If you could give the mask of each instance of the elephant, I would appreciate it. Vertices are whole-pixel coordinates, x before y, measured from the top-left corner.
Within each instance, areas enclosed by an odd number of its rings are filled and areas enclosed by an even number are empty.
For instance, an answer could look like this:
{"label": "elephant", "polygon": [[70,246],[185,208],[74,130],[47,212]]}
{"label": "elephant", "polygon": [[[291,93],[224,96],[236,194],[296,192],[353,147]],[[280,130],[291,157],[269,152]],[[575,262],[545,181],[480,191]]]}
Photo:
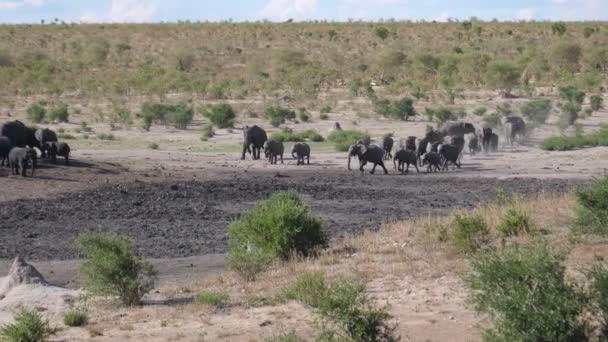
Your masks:
{"label": "elephant", "polygon": [[[250,127],[245,125],[244,132],[244,139],[241,159],[244,160],[247,152],[251,153],[254,160],[260,159],[260,154],[265,142],[268,140],[265,130],[260,127],[256,125]],[[251,146],[253,146],[253,150],[251,150]]]}
{"label": "elephant", "polygon": [[498,149],[499,142],[499,138],[497,134],[493,132],[490,138],[490,145],[489,147],[491,151],[496,152]]}
{"label": "elephant", "polygon": [[283,160],[284,148],[283,142],[275,140],[268,140],[265,144],[264,149],[265,157],[269,159],[270,164],[277,164],[277,160],[280,156],[281,164],[283,164]]}
{"label": "elephant", "polygon": [[393,138],[392,137],[387,135],[383,138],[382,142],[382,146],[385,152],[385,154],[384,159],[388,160],[392,159],[392,150],[394,142]]}
{"label": "elephant", "polygon": [[478,152],[480,151],[479,140],[476,134],[474,134],[469,141],[468,145],[469,151],[471,156],[473,156]]}
{"label": "elephant", "polygon": [[358,140],[356,144],[361,144],[367,147],[369,147],[371,143],[371,137],[367,136],[366,136],[362,139]]}
{"label": "elephant", "polygon": [[464,137],[464,135],[471,133],[475,133],[475,128],[473,124],[464,122],[448,122],[443,125],[439,132],[443,137],[448,136]]}
{"label": "elephant", "polygon": [[46,148],[51,159],[53,163],[56,163],[56,157],[61,156],[65,158],[65,165],[69,165],[69,157],[71,150],[68,144],[63,142],[46,142]]}
{"label": "elephant", "polygon": [[443,165],[442,170],[448,170],[448,164],[451,163],[456,167],[461,168],[459,160],[460,153],[459,146],[451,144],[446,144],[441,146],[441,148],[439,152],[442,156],[443,161]]}
{"label": "elephant", "polygon": [[458,148],[459,154],[458,160],[460,161],[462,157],[462,153],[464,149],[465,145],[465,141],[464,137],[457,136],[453,136],[455,137],[452,137],[451,142],[452,145]]}
{"label": "elephant", "polygon": [[486,154],[490,151],[491,147],[492,134],[493,134],[492,128],[486,127],[487,128],[483,128],[482,143],[483,149]]}
{"label": "elephant", "polygon": [[328,130],[329,135],[330,134],[337,131],[342,131],[341,124],[340,126],[339,122],[335,122],[333,126]]}
{"label": "elephant", "polygon": [[9,162],[8,164],[8,158],[10,150],[12,149],[13,145],[10,139],[4,136],[0,136],[0,158],[1,162],[0,166],[4,166],[5,162],[6,160],[8,166]]}
{"label": "elephant", "polygon": [[21,122],[17,120],[11,121],[5,123],[0,126],[0,136],[4,136],[11,140],[13,146],[20,147],[25,147],[27,144],[27,131],[26,126]]}
{"label": "elephant", "polygon": [[31,160],[32,162],[32,171],[31,175],[33,176],[36,163],[37,156],[36,152],[33,148],[29,147],[13,147],[9,153],[9,165],[11,169],[11,174],[16,175],[21,174],[22,177],[26,177],[26,171],[28,167],[28,161]]}
{"label": "elephant", "polygon": [[[417,158],[416,153],[410,150],[404,149],[403,148],[396,152],[394,158],[393,157],[394,168],[401,172],[403,174],[404,172],[407,173],[409,172],[409,166],[413,164],[416,169],[417,173],[419,173],[419,169],[417,163]],[[406,169],[403,168],[406,163]],[[397,162],[398,161],[399,165],[397,168]]]}
{"label": "elephant", "polygon": [[425,138],[430,144],[440,141],[444,140],[442,139],[447,135],[440,133],[442,132],[432,129],[426,133]]}
{"label": "elephant", "polygon": [[427,173],[441,171],[441,168],[442,158],[440,154],[435,152],[431,152],[424,154],[424,155],[422,159],[422,166],[424,166],[428,164],[427,169]]}
{"label": "elephant", "polygon": [[351,145],[348,151],[348,170],[352,170],[350,166],[352,157],[357,156],[359,160],[360,164],[359,169],[362,175],[364,171],[364,166],[369,162],[374,164],[372,169],[369,173],[374,174],[377,165],[380,165],[383,169],[385,174],[389,174],[384,164],[384,157],[385,153],[383,149],[375,145],[371,145],[367,146],[363,144],[355,144]]}
{"label": "elephant", "polygon": [[427,148],[429,144],[429,142],[428,138],[424,137],[419,143],[416,151],[417,155],[417,158],[421,167],[423,164],[423,160],[422,159],[425,153],[426,155],[427,151]]}
{"label": "elephant", "polygon": [[55,132],[47,128],[43,128],[45,129],[37,129],[35,132],[35,138],[39,144],[41,148],[41,156],[43,157],[47,157],[47,142],[56,142],[58,141],[57,136]]}
{"label": "elephant", "polygon": [[304,158],[306,158],[306,164],[309,165],[310,163],[310,154],[311,150],[309,145],[305,143],[297,143],[293,145],[291,152],[293,158],[297,158],[297,165],[304,164]]}
{"label": "elephant", "polygon": [[514,140],[518,137],[522,137],[525,135],[526,127],[525,121],[520,117],[512,116],[506,118],[504,124],[505,132],[505,136],[507,143],[513,145]]}
{"label": "elephant", "polygon": [[416,139],[418,139],[414,136],[409,136],[408,138],[400,140],[400,148],[416,152]]}

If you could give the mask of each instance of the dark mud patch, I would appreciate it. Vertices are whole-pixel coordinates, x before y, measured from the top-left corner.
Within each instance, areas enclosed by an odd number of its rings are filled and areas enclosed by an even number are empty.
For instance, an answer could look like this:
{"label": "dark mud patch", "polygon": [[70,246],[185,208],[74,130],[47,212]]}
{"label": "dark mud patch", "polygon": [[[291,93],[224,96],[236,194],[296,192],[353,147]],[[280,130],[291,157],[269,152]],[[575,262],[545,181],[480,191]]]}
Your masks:
{"label": "dark mud patch", "polygon": [[24,199],[0,203],[0,258],[12,258],[18,254],[28,259],[47,260],[76,258],[74,240],[81,231],[92,230],[125,234],[133,238],[142,255],[156,258],[181,257],[227,252],[228,224],[276,191],[290,190],[299,192],[323,222],[332,238],[338,239],[370,229],[377,229],[383,223],[431,214],[443,214],[458,208],[473,208],[495,198],[499,188],[508,194],[534,195],[544,192],[565,192],[584,184],[580,180],[550,179],[532,179],[452,178],[446,175],[417,175],[361,176],[350,173],[323,174],[318,172],[304,172],[283,177],[272,174],[238,176],[228,179],[200,182],[196,181],[152,184],[139,182],[127,184],[104,186],[93,190],[63,195],[54,200],[44,199]]}

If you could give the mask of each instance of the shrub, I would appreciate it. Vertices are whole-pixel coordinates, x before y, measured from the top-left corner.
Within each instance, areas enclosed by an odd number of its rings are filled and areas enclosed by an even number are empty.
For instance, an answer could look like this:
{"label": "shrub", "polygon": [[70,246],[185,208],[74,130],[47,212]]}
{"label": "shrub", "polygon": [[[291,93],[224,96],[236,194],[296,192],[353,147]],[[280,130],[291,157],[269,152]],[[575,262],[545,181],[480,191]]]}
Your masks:
{"label": "shrub", "polygon": [[478,116],[482,116],[487,112],[487,108],[483,107],[482,107],[475,109],[473,112],[474,115]]}
{"label": "shrub", "polygon": [[586,94],[575,87],[573,86],[567,86],[559,88],[560,97],[565,100],[569,102],[578,104],[582,104],[585,98]]}
{"label": "shrub", "polygon": [[194,298],[194,303],[201,304],[213,306],[217,308],[222,308],[226,307],[229,299],[228,295],[224,293],[214,292],[204,292],[197,294]]}
{"label": "shrub", "polygon": [[391,114],[392,109],[390,100],[382,98],[377,97],[373,97],[372,100],[372,105],[375,113],[384,117],[389,117]]}
{"label": "shrub", "polygon": [[60,104],[56,106],[48,113],[48,116],[51,121],[60,122],[68,122],[69,114],[68,109],[68,105],[66,104]]}
{"label": "shrub", "polygon": [[39,123],[43,121],[45,117],[46,113],[46,109],[41,105],[37,103],[32,105],[27,109],[27,117],[31,122],[35,123]]}
{"label": "shrub", "polygon": [[585,27],[583,30],[583,34],[585,38],[587,38],[591,37],[592,34],[595,33],[595,29],[591,27]]}
{"label": "shrub", "polygon": [[545,246],[510,247],[498,252],[476,254],[471,263],[472,271],[465,278],[466,284],[474,291],[473,300],[477,310],[490,315],[494,321],[494,328],[484,332],[484,339],[490,341],[585,341],[585,325],[578,319],[584,308],[584,300],[565,279],[564,256],[549,251]]}
{"label": "shrub", "polygon": [[4,325],[0,327],[0,340],[8,342],[39,342],[46,341],[51,331],[48,321],[44,320],[38,312],[25,310],[21,310],[14,316],[15,323]]}
{"label": "shrub", "polygon": [[205,112],[204,116],[210,120],[212,124],[219,128],[233,127],[234,121],[236,116],[234,111],[232,107],[228,104],[220,104],[212,106],[209,110]]}
{"label": "shrub", "polygon": [[502,91],[504,95],[509,95],[512,89],[519,84],[521,72],[518,66],[513,63],[506,61],[493,61],[488,64],[485,77],[488,84],[495,89]]}
{"label": "shrub", "polygon": [[319,117],[322,120],[328,120],[329,118],[329,116],[327,114],[323,113],[321,113]]}
{"label": "shrub", "polygon": [[462,253],[466,254],[473,253],[480,249],[487,240],[487,236],[489,232],[485,220],[480,215],[461,215],[459,214],[454,217],[452,224],[453,231],[452,236],[456,248]]}
{"label": "shrub", "polygon": [[393,107],[391,112],[393,119],[406,120],[406,121],[412,116],[416,116],[416,112],[413,106],[413,99],[405,97],[393,103]]}
{"label": "shrub", "polygon": [[278,106],[272,107],[267,108],[264,114],[265,117],[270,120],[271,125],[274,127],[278,127],[286,122],[286,120],[292,120],[296,118],[296,113],[292,110]]}
{"label": "shrub", "polygon": [[166,118],[168,123],[170,123],[174,128],[178,129],[183,130],[187,129],[187,127],[192,121],[194,114],[193,108],[185,104],[177,104],[172,107],[172,111],[168,112]]}
{"label": "shrub", "polygon": [[271,255],[261,252],[256,249],[251,251],[241,250],[231,251],[227,258],[227,263],[230,269],[238,274],[243,279],[248,282],[256,281],[257,275],[265,271],[273,260]]}
{"label": "shrub", "polygon": [[80,235],[77,240],[77,246],[86,259],[80,264],[80,270],[84,278],[84,284],[86,289],[94,294],[117,297],[122,304],[130,306],[139,304],[143,296],[153,288],[156,273],[151,265],[137,257],[134,253],[131,240],[124,236],[88,232]]}
{"label": "shrub", "polygon": [[590,105],[592,110],[595,111],[602,109],[603,105],[602,106],[603,101],[602,97],[598,95],[594,95],[590,97]]}
{"label": "shrub", "polygon": [[580,104],[568,101],[560,104],[561,114],[558,124],[559,128],[565,128],[569,126],[574,125],[582,109]]}
{"label": "shrub", "polygon": [[551,101],[547,99],[540,99],[525,103],[521,108],[521,111],[524,116],[534,122],[541,124],[545,123],[550,114],[552,106],[551,105]]}
{"label": "shrub", "polygon": [[141,112],[139,115],[144,122],[144,129],[149,130],[153,122],[159,122],[163,124],[170,124],[177,129],[186,129],[193,119],[194,113],[192,107],[184,103],[178,104],[159,104],[145,103],[142,107]]}
{"label": "shrub", "polygon": [[252,246],[261,253],[276,258],[287,259],[293,253],[308,255],[312,253],[316,248],[326,246],[327,238],[318,219],[313,216],[295,192],[279,192],[272,195],[269,200],[260,204],[252,211],[246,214],[237,221],[231,224],[229,230],[230,244],[230,253],[242,253]]}
{"label": "shrub", "polygon": [[580,233],[604,235],[608,235],[608,175],[594,180],[592,186],[586,189],[577,191],[576,195],[578,207],[576,213],[576,220],[573,228],[575,232]]}
{"label": "shrub", "polygon": [[322,272],[307,272],[300,275],[296,280],[296,281],[283,290],[282,294],[286,299],[298,301],[312,307],[319,307],[322,303],[326,294],[327,288],[324,275]]}
{"label": "shrub", "polygon": [[325,114],[331,113],[332,111],[332,107],[328,104],[327,104],[322,107],[321,106],[320,113]]}
{"label": "shrub", "polygon": [[308,122],[310,117],[310,116],[306,110],[305,108],[300,108],[298,111],[298,119],[303,122]]}
{"label": "shrub", "polygon": [[215,132],[212,125],[205,125],[202,130],[202,134],[201,137],[207,139],[212,138],[215,134]]}
{"label": "shrub", "polygon": [[339,131],[334,131],[327,137],[328,141],[332,142],[336,150],[342,152],[348,151],[350,145],[355,144],[359,140],[364,139],[368,135],[362,132],[354,130],[341,130]]}
{"label": "shrub", "polygon": [[113,123],[118,122],[128,126],[132,124],[132,116],[131,112],[125,105],[119,104],[115,104],[113,107],[113,111],[111,121]]}
{"label": "shrub", "polygon": [[384,40],[388,37],[389,33],[389,31],[386,27],[380,26],[379,26],[374,29],[374,34],[379,38],[382,40]]}
{"label": "shrub", "polygon": [[561,36],[565,34],[567,29],[566,28],[566,24],[563,22],[554,22],[551,27],[553,34],[557,34],[557,35]]}
{"label": "shrub", "polygon": [[499,112],[494,112],[483,117],[483,120],[484,124],[488,126],[488,127],[497,128],[502,126],[501,116]]}
{"label": "shrub", "polygon": [[505,236],[511,236],[518,235],[522,232],[529,233],[532,228],[529,217],[527,214],[516,209],[508,209],[502,217],[500,222],[496,228],[498,232]]}
{"label": "shrub", "polygon": [[582,51],[581,47],[577,44],[572,42],[564,42],[566,41],[557,43],[551,50],[550,53],[550,59],[552,67],[557,69],[555,70],[559,72],[573,73],[578,71],[580,67],[580,59],[582,55]]}
{"label": "shrub", "polygon": [[457,118],[455,114],[447,108],[443,107],[435,109],[431,108],[425,108],[425,115],[428,117],[429,121],[435,121],[439,123],[440,125],[446,122],[451,120],[455,120]]}
{"label": "shrub", "polygon": [[148,149],[149,148],[153,150],[155,150],[159,149],[159,145],[156,143],[151,143],[148,145]]}
{"label": "shrub", "polygon": [[587,279],[589,279],[590,285],[591,302],[598,307],[594,309],[598,311],[602,322],[601,332],[603,337],[608,336],[608,264],[597,262],[587,273]]}
{"label": "shrub", "polygon": [[271,135],[271,139],[284,142],[301,142],[307,140],[315,142],[321,142],[325,139],[316,131],[312,129],[300,132],[294,132],[288,129],[284,129],[280,132],[274,133]]}
{"label": "shrub", "polygon": [[88,316],[86,312],[82,310],[79,310],[73,309],[68,311],[64,314],[63,321],[66,326],[75,327],[80,327],[86,325],[86,324],[88,320]]}

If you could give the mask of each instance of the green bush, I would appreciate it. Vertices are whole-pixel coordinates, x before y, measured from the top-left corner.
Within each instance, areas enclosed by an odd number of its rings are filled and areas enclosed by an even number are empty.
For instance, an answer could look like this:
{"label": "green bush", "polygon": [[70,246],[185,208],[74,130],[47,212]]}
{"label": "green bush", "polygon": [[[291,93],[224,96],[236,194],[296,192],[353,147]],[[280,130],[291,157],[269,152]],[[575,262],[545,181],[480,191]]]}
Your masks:
{"label": "green bush", "polygon": [[332,111],[332,107],[328,104],[327,104],[322,107],[321,106],[320,113],[325,114],[331,113]]}
{"label": "green bush", "polygon": [[64,314],[63,321],[66,326],[75,327],[80,327],[86,325],[86,324],[88,320],[88,316],[86,312],[82,310],[77,310],[73,309],[68,311]]}
{"label": "green bush", "polygon": [[502,217],[500,222],[496,228],[499,233],[504,236],[511,236],[518,235],[523,232],[527,233],[531,232],[532,227],[529,216],[527,214],[516,209],[508,209]]}
{"label": "green bush", "polygon": [[69,117],[68,106],[67,104],[60,104],[56,106],[48,113],[48,117],[51,121],[58,122],[68,122]]}
{"label": "green bush", "polygon": [[559,89],[560,97],[566,101],[578,104],[582,104],[585,98],[586,94],[575,87],[573,86],[566,86]]}
{"label": "green bush", "polygon": [[111,123],[117,123],[117,122],[122,124],[128,126],[132,124],[132,116],[131,112],[125,105],[119,104],[114,104],[113,107],[111,119]]}
{"label": "green bush", "polygon": [[243,279],[248,282],[255,281],[258,275],[266,270],[273,261],[273,256],[255,249],[254,251],[240,250],[231,251],[227,258],[227,263],[230,269],[238,274]]}
{"label": "green bush", "polygon": [[483,117],[483,123],[489,127],[496,128],[498,128],[502,126],[502,119],[500,113],[496,112],[494,112]]}
{"label": "green bush", "polygon": [[382,40],[384,40],[388,37],[389,33],[389,31],[386,27],[380,26],[379,26],[374,29],[374,34]]}
{"label": "green bush", "polygon": [[194,300],[195,303],[213,306],[217,308],[223,308],[227,306],[229,298],[227,294],[223,293],[215,292],[203,292],[195,295]]}
{"label": "green bush", "polygon": [[267,108],[264,114],[265,117],[270,120],[271,125],[274,127],[278,127],[286,122],[286,120],[293,120],[297,117],[295,111],[285,108],[278,106],[272,107]]}
{"label": "green bush", "polygon": [[457,119],[456,115],[451,111],[447,108],[443,107],[435,109],[431,108],[426,108],[425,110],[425,114],[429,119],[429,121],[435,121],[441,125],[442,124],[448,121],[455,120]]}
{"label": "green bush", "polygon": [[487,108],[483,107],[482,107],[475,109],[473,112],[474,115],[478,116],[482,116],[487,112]]}
{"label": "green bush", "polygon": [[540,99],[525,103],[521,108],[521,112],[526,118],[539,124],[545,123],[549,116],[552,108],[551,101],[547,99]]}
{"label": "green bush", "polygon": [[48,321],[44,320],[38,312],[25,310],[21,310],[14,316],[15,323],[4,325],[0,327],[0,340],[8,342],[39,342],[46,341],[51,332]]}
{"label": "green bush", "polygon": [[475,253],[487,242],[489,230],[485,221],[480,215],[459,215],[455,215],[455,216],[452,222],[452,227],[453,231],[452,236],[455,247],[462,253],[466,254]]}
{"label": "green bush", "polygon": [[404,97],[399,100],[394,102],[391,109],[391,115],[394,119],[403,120],[407,120],[411,117],[417,115],[416,110],[414,108],[412,99],[408,97]]}
{"label": "green bush", "polygon": [[328,120],[329,118],[329,116],[327,114],[323,113],[322,112],[319,116],[319,119],[322,120]]}
{"label": "green bush", "polygon": [[83,276],[85,288],[93,294],[117,297],[122,304],[130,306],[140,304],[142,297],[153,288],[156,275],[152,265],[135,256],[131,240],[124,236],[88,232],[80,235],[77,240],[77,246],[85,258],[79,267]]}
{"label": "green bush", "polygon": [[322,228],[320,221],[311,214],[309,210],[295,192],[279,192],[272,195],[269,200],[260,204],[252,211],[246,214],[237,221],[231,224],[229,230],[229,240],[230,253],[244,253],[251,245],[261,253],[276,258],[287,259],[294,253],[305,255],[310,255],[316,248],[326,246],[327,238]]}
{"label": "green bush", "polygon": [[578,233],[608,235],[608,175],[603,177],[595,179],[590,187],[586,189],[577,191],[576,195],[578,208],[577,207],[575,224],[572,229]]}
{"label": "green bush", "polygon": [[194,113],[192,107],[184,103],[178,104],[158,104],[146,103],[142,105],[141,113],[139,115],[142,119],[144,123],[144,129],[148,130],[155,121],[162,124],[169,124],[178,129],[186,129],[193,119]]}
{"label": "green bush", "polygon": [[589,38],[595,33],[595,29],[591,27],[585,27],[583,30],[583,34],[585,38]]}
{"label": "green bush", "polygon": [[156,143],[151,143],[148,145],[148,149],[149,148],[153,150],[157,150],[159,149],[159,145]]}
{"label": "green bush", "polygon": [[349,147],[354,144],[359,140],[366,138],[367,134],[359,131],[353,130],[342,130],[338,131],[333,131],[327,138],[327,140],[333,143],[336,150],[342,152],[348,151]]}
{"label": "green bush", "polygon": [[300,108],[298,111],[298,119],[303,122],[308,122],[310,118],[310,116],[306,110],[305,108]]}
{"label": "green bush", "polygon": [[46,109],[41,105],[37,103],[32,105],[27,109],[27,119],[34,123],[39,123],[43,121],[46,115]]}
{"label": "green bush", "polygon": [[519,84],[521,72],[518,66],[513,63],[506,61],[493,61],[488,64],[485,78],[488,85],[498,90],[502,91],[504,95],[509,95],[512,89]]}
{"label": "green bush", "polygon": [[553,34],[557,34],[557,35],[561,36],[565,34],[567,29],[566,26],[567,25],[563,22],[554,22],[551,27]]}
{"label": "green bush", "polygon": [[566,281],[563,256],[552,252],[542,245],[525,247],[521,246],[510,247],[498,252],[476,254],[471,263],[472,271],[465,278],[465,282],[474,292],[472,298],[477,310],[490,315],[494,322],[494,328],[484,331],[484,341],[586,341],[585,324],[578,319],[585,309],[583,296],[575,291],[575,287]]}
{"label": "green bush", "polygon": [[590,105],[592,110],[595,111],[602,109],[603,105],[602,106],[603,101],[602,97],[598,95],[594,95],[590,97]]}
{"label": "green bush", "polygon": [[212,124],[219,128],[233,127],[234,121],[236,117],[234,110],[229,104],[220,104],[212,106],[209,110],[205,112],[204,116],[210,120]]}
{"label": "green bush", "polygon": [[558,124],[559,128],[565,128],[569,126],[574,125],[582,109],[581,105],[577,103],[568,101],[560,104],[561,114]]}
{"label": "green bush", "polygon": [[322,303],[326,294],[327,288],[324,275],[322,272],[307,272],[300,275],[296,280],[296,281],[283,290],[282,294],[286,299],[298,301],[312,307],[319,307]]}
{"label": "green bush", "polygon": [[300,132],[295,132],[290,129],[284,129],[280,132],[276,132],[271,135],[271,139],[284,142],[301,142],[307,140],[315,142],[321,142],[325,139],[316,131],[312,129]]}
{"label": "green bush", "polygon": [[184,104],[178,104],[173,106],[172,111],[166,114],[167,123],[171,124],[174,128],[178,129],[183,130],[187,129],[187,126],[191,123],[194,116],[194,111],[192,107],[188,105]]}
{"label": "green bush", "polygon": [[595,310],[598,311],[601,318],[601,333],[604,339],[608,334],[608,265],[604,262],[597,262],[587,273],[587,279],[590,281],[591,303],[595,303],[596,307]]}

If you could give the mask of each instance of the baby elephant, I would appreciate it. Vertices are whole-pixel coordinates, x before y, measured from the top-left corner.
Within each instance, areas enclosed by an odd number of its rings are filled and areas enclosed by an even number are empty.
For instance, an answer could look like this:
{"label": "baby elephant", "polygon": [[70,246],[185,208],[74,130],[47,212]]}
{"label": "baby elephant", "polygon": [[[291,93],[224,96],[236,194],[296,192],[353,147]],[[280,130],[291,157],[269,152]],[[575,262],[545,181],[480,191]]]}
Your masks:
{"label": "baby elephant", "polygon": [[71,150],[68,144],[67,143],[59,142],[48,142],[47,145],[47,149],[50,157],[53,163],[57,162],[56,157],[60,156],[65,158],[65,165],[69,165],[69,157]]}
{"label": "baby elephant", "polygon": [[[409,173],[409,166],[414,165],[418,173],[419,171],[417,164],[417,157],[414,151],[404,149],[400,149],[400,150],[396,152],[393,160],[395,169],[397,169],[402,173]],[[407,165],[404,171],[404,164],[408,164]],[[399,164],[398,169],[397,167],[397,160]]]}
{"label": "baby elephant", "polygon": [[23,148],[19,147],[13,147],[9,153],[9,165],[11,169],[11,174],[16,175],[21,174],[22,177],[26,177],[26,171],[28,167],[28,161],[32,160],[32,176],[34,175],[34,171],[36,163],[37,157],[36,151],[32,148],[28,147]]}
{"label": "baby elephant", "polygon": [[292,148],[292,149],[291,153],[293,158],[297,158],[297,165],[304,164],[304,158],[306,158],[306,164],[309,165],[310,158],[310,154],[311,150],[309,145],[305,143],[296,143]]}
{"label": "baby elephant", "polygon": [[425,154],[423,158],[422,163],[423,166],[428,164],[427,169],[427,173],[432,172],[441,171],[442,158],[440,154],[436,152],[430,152]]}
{"label": "baby elephant", "polygon": [[279,156],[281,160],[282,165],[283,163],[284,144],[280,141],[272,140],[270,140],[266,142],[264,149],[265,156],[269,159],[270,164],[277,164],[277,160]]}

